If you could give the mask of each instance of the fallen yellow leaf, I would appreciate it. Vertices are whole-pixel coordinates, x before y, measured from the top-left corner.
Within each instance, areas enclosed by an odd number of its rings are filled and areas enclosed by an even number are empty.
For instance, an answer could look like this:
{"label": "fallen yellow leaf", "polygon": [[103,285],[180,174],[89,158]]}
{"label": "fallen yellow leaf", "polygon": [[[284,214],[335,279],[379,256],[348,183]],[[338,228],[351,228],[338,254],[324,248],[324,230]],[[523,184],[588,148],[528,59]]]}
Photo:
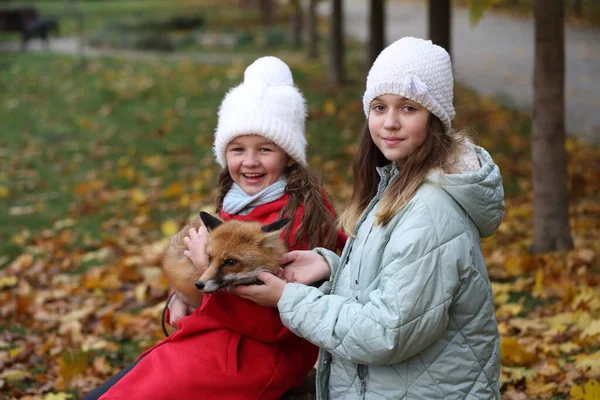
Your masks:
{"label": "fallen yellow leaf", "polygon": [[137,301],[141,303],[145,301],[146,301],[148,285],[144,283],[142,283],[135,286],[134,293]]}
{"label": "fallen yellow leaf", "polygon": [[594,337],[600,335],[600,320],[593,320],[587,328],[582,331],[581,336],[583,338],[590,337]]}
{"label": "fallen yellow leaf", "polygon": [[323,105],[323,109],[326,115],[330,116],[334,114],[335,114],[337,108],[335,104],[332,100],[329,99],[325,101]]}
{"label": "fallen yellow leaf", "polygon": [[184,185],[178,182],[174,182],[176,183],[172,183],[163,193],[163,196],[168,198],[171,197],[179,197],[184,191]]}
{"label": "fallen yellow leaf", "polygon": [[21,380],[25,378],[30,378],[32,375],[28,372],[23,370],[17,369],[9,369],[0,373],[0,378],[4,379],[8,381],[14,381]]}
{"label": "fallen yellow leaf", "polygon": [[500,346],[501,359],[503,365],[516,366],[524,366],[530,364],[537,359],[536,355],[525,350],[519,343],[516,338],[502,338]]}
{"label": "fallen yellow leaf", "polygon": [[518,254],[516,255],[512,255],[508,257],[505,263],[505,267],[508,273],[513,276],[517,276],[522,275],[531,269],[533,265],[533,257],[527,254]]}
{"label": "fallen yellow leaf", "polygon": [[569,354],[580,350],[581,348],[579,345],[573,342],[567,342],[558,346],[559,350],[563,353],[565,354]]}
{"label": "fallen yellow leaf", "polygon": [[593,369],[600,368],[600,351],[590,354],[583,354],[576,356],[575,363],[576,368],[589,368]]}
{"label": "fallen yellow leaf", "polygon": [[131,190],[130,195],[131,200],[137,205],[145,203],[147,200],[147,195],[142,190],[138,188],[135,188]]}
{"label": "fallen yellow leaf", "polygon": [[74,396],[73,395],[68,393],[62,392],[58,392],[60,393],[50,393],[43,397],[43,400],[65,400],[70,399]]}
{"label": "fallen yellow leaf", "polygon": [[570,395],[573,400],[596,400],[600,399],[600,383],[595,379],[590,379],[584,384],[583,388],[578,385],[571,386]]}
{"label": "fallen yellow leaf", "polygon": [[165,237],[170,237],[176,234],[179,230],[179,225],[173,220],[169,219],[161,224],[161,231]]}
{"label": "fallen yellow leaf", "polygon": [[8,287],[12,287],[16,285],[18,280],[16,276],[0,276],[0,289],[6,288]]}

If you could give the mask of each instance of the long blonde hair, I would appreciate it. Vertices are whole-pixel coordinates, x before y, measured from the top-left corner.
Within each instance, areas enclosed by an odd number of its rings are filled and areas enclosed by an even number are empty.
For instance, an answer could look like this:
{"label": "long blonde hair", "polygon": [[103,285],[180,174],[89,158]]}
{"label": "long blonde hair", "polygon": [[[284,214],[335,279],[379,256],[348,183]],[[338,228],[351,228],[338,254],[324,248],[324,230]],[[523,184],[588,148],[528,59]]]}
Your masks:
{"label": "long blonde hair", "polygon": [[[453,131],[445,133],[443,124],[438,117],[431,114],[428,123],[428,132],[424,143],[399,167],[399,173],[383,195],[376,212],[376,224],[384,226],[388,224],[395,214],[411,200],[431,170],[440,169],[445,172],[451,173],[453,164],[464,136],[457,134]],[[390,163],[372,140],[367,121],[364,126],[362,131],[358,153],[354,160],[353,166],[354,182],[353,193],[349,205],[341,215],[339,225],[346,232],[354,236],[357,222],[372,198],[376,195],[380,177],[375,167],[380,167]]]}

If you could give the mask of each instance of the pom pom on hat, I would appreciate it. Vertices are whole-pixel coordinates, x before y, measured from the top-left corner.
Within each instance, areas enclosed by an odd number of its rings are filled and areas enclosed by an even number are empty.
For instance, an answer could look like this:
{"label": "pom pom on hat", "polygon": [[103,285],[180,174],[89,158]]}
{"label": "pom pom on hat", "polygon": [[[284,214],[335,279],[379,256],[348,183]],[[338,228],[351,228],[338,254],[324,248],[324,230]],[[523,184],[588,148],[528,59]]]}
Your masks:
{"label": "pom pom on hat", "polygon": [[273,86],[284,85],[293,86],[294,84],[292,74],[290,69],[283,61],[278,58],[269,56],[258,59],[246,68],[244,75],[244,82],[249,84],[254,83],[258,84],[263,83],[268,86]]}
{"label": "pom pom on hat", "polygon": [[304,98],[300,92],[294,85],[291,71],[285,63],[276,57],[261,57],[245,69],[243,83],[232,89],[225,96],[219,110],[213,150],[217,161],[222,167],[226,166],[225,150],[228,144],[237,137],[252,134],[260,135],[273,142],[281,148],[293,159],[301,165],[306,165],[306,140],[304,134],[305,130],[306,106]]}
{"label": "pom pom on hat", "polygon": [[412,37],[404,37],[391,44],[380,53],[368,74],[366,88],[363,98],[363,105],[365,114],[368,119],[371,103],[375,97],[386,94],[393,94],[405,97],[424,107],[441,120],[447,133],[451,128],[451,121],[455,115],[453,104],[453,74],[450,56],[442,47],[435,45],[430,41]]}

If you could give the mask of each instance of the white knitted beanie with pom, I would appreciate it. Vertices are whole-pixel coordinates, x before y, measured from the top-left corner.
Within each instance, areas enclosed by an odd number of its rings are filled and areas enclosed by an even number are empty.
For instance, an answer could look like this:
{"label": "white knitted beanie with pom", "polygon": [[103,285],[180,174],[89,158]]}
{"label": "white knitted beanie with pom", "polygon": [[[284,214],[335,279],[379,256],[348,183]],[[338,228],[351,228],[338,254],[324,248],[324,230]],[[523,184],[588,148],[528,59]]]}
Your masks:
{"label": "white knitted beanie with pom", "polygon": [[223,167],[227,166],[225,155],[227,145],[236,137],[253,134],[261,135],[281,148],[293,159],[301,165],[306,166],[306,147],[307,143],[304,135],[305,131],[306,107],[305,99],[300,92],[294,85],[292,74],[288,66],[278,58],[269,56],[260,58],[246,68],[243,83],[231,89],[226,95],[221,104],[218,115],[218,125],[216,129],[213,150],[218,163]]}
{"label": "white knitted beanie with pom", "polygon": [[455,115],[453,104],[453,74],[450,56],[442,47],[435,45],[430,41],[412,37],[404,37],[391,44],[380,53],[368,74],[366,88],[363,98],[363,105],[365,114],[368,119],[371,103],[375,97],[386,94],[392,94],[402,96],[411,100],[424,107],[441,120],[447,133],[451,128],[451,121]]}

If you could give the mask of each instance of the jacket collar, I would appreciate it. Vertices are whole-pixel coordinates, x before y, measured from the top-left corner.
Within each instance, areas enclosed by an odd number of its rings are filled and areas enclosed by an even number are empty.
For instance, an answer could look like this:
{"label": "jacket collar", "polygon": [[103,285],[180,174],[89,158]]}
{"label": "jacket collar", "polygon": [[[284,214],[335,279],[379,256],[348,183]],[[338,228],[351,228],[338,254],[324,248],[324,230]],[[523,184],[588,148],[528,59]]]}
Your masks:
{"label": "jacket collar", "polygon": [[381,195],[383,191],[387,188],[396,176],[398,175],[399,171],[395,163],[391,162],[386,165],[381,167],[377,167],[376,169],[380,177],[380,181],[378,187],[377,196]]}

